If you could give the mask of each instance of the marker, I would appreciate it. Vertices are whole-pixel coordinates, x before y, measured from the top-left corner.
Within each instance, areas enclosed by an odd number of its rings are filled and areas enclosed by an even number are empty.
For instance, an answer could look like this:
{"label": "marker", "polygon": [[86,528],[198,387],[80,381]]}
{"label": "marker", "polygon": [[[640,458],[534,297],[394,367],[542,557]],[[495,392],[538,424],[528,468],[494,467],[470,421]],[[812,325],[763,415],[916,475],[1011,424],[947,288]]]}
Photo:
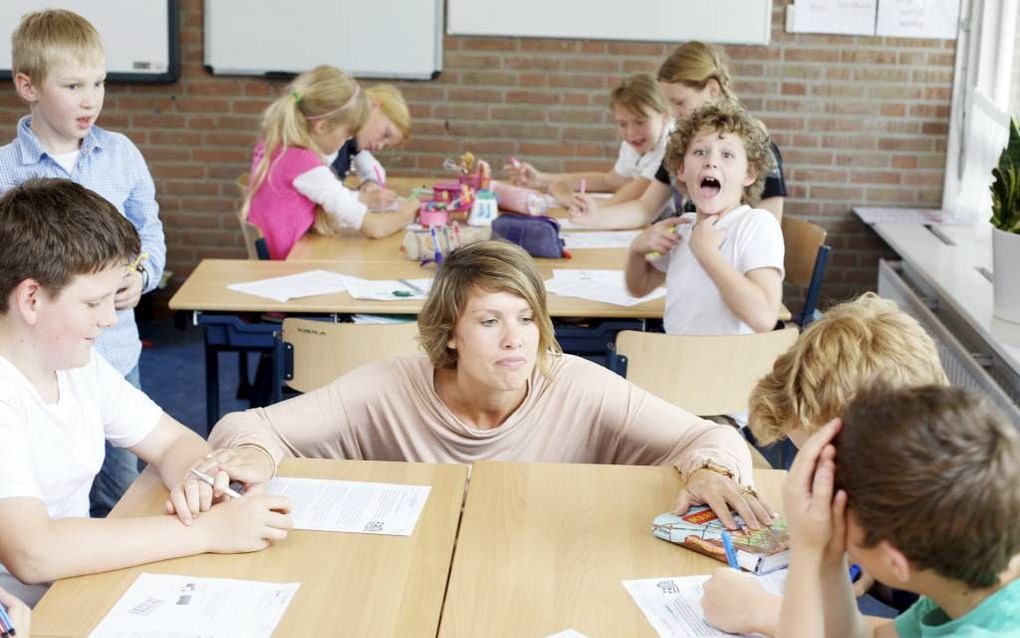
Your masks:
{"label": "marker", "polygon": [[[214,479],[209,475],[194,468],[190,468],[190,472],[203,482],[211,487],[214,486]],[[224,490],[223,494],[229,498],[240,498],[243,496],[235,489],[229,486]]]}
{"label": "marker", "polygon": [[513,168],[518,169],[520,168],[521,164],[519,160],[514,156],[510,156],[509,158],[509,162]]}
{"label": "marker", "polygon": [[586,193],[586,178],[581,178],[579,191],[582,196]]}
{"label": "marker", "polygon": [[435,226],[430,226],[430,232],[432,241],[434,249],[434,254],[435,262],[438,267],[442,262],[442,253],[439,246],[437,230]]}
{"label": "marker", "polygon": [[[661,257],[662,255],[660,251],[651,251],[644,256],[647,261],[653,261]],[[679,230],[679,225],[671,227],[670,232],[673,233],[677,233]]]}
{"label": "marker", "polygon": [[460,226],[455,219],[453,223],[454,236],[456,241],[457,247],[463,246],[462,245],[460,230]]}
{"label": "marker", "polygon": [[737,559],[736,552],[733,545],[731,536],[729,532],[724,530],[721,533],[728,564],[732,569],[741,570]]}
{"label": "marker", "polygon": [[856,564],[851,564],[849,567],[849,575],[851,582],[855,582],[859,578],[861,574],[861,568]]}
{"label": "marker", "polygon": [[425,296],[427,295],[426,291],[417,285],[406,279],[400,279],[397,281],[412,291],[420,295]]}
{"label": "marker", "polygon": [[385,187],[385,180],[383,175],[378,164],[374,164],[373,167],[377,180],[380,186]]}
{"label": "marker", "polygon": [[138,271],[141,263],[148,259],[148,252],[141,252],[132,263],[128,265],[128,269],[123,273],[123,278],[127,278],[130,274],[132,272]]}
{"label": "marker", "polygon": [[0,627],[2,627],[2,635],[16,636],[16,632],[15,628],[3,604],[0,604]]}

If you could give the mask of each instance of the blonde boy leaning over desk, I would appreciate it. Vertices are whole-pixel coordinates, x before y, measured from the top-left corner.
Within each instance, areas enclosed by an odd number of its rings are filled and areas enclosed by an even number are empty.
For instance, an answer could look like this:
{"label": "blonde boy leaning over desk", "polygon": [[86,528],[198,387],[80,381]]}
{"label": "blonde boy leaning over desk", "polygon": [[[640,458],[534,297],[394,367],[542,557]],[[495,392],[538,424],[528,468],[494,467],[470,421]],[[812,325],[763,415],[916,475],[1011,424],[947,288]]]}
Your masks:
{"label": "blonde boy leaning over desk", "polygon": [[[781,637],[834,636],[853,638],[925,638],[939,636],[1003,637],[1020,635],[1020,435],[1020,431],[982,398],[961,388],[934,386],[892,389],[880,384],[858,394],[843,416],[844,430],[836,419],[810,438],[801,449],[784,486],[785,511],[789,521],[791,548],[790,571],[777,635]],[[921,594],[921,599],[895,620],[876,625],[858,613],[847,575],[847,555],[885,585]]]}
{"label": "blonde boy leaning over desk", "polygon": [[[749,427],[761,445],[770,445],[787,437],[798,447],[826,423],[840,415],[858,391],[878,378],[891,386],[900,387],[948,383],[934,342],[914,318],[899,310],[894,302],[867,293],[856,299],[830,308],[821,319],[812,323],[789,350],[777,359],[771,372],[761,379],[752,393],[749,406]],[[735,633],[756,633],[776,635],[782,598],[768,593],[750,575],[729,569],[718,569],[705,585],[702,606],[708,621],[721,629]],[[865,573],[854,585],[856,595],[863,595],[875,580]]]}
{"label": "blonde boy leaning over desk", "polygon": [[[285,497],[248,496],[212,505],[222,496],[229,477],[218,472],[213,489],[189,478],[189,471],[212,451],[206,442],[166,414],[92,349],[99,333],[116,321],[114,298],[140,248],[138,235],[131,223],[100,195],[66,179],[28,180],[0,197],[0,296],[0,516],[0,544],[0,577],[4,586],[33,605],[48,581],[204,552],[242,552],[258,550],[285,536],[291,524]],[[104,441],[129,449],[158,469],[170,493],[166,515],[131,518],[89,519],[89,488],[103,461]]]}

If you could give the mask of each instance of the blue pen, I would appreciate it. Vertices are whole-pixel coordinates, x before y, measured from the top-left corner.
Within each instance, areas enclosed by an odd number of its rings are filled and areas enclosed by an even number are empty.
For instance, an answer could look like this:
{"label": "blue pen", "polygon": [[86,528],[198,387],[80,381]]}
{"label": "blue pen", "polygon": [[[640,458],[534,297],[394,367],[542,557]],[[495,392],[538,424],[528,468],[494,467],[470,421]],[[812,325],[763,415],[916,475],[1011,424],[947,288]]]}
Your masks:
{"label": "blue pen", "polygon": [[737,558],[736,552],[734,548],[731,536],[729,532],[724,530],[721,533],[723,543],[727,559],[728,565],[734,569],[739,570],[740,568]]}
{"label": "blue pen", "polygon": [[15,628],[3,604],[0,604],[0,624],[2,624],[4,635],[16,636],[16,632]]}
{"label": "blue pen", "polygon": [[437,231],[436,226],[431,226],[430,229],[431,238],[433,243],[435,261],[437,266],[441,264],[442,260],[442,253],[439,245]]}

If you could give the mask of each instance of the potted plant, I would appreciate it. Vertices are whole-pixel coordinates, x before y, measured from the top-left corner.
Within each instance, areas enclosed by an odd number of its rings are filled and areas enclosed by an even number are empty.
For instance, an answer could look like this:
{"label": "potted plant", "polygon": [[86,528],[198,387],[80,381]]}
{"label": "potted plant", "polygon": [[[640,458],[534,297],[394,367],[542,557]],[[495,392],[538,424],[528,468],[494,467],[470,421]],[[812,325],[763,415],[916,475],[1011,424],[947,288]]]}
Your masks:
{"label": "potted plant", "polygon": [[998,166],[993,169],[992,203],[993,277],[994,316],[1009,322],[1020,323],[1020,133],[1016,119],[1011,119],[1008,143],[1000,157]]}

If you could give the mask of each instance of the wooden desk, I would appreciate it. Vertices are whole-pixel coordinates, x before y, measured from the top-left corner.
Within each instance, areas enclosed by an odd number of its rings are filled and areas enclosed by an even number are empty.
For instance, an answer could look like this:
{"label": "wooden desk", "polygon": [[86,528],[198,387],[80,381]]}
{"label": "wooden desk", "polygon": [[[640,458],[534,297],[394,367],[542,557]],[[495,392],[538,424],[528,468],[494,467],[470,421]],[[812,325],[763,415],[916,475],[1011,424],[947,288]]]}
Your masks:
{"label": "wooden desk", "polygon": [[[141,572],[179,574],[302,583],[276,630],[274,637],[325,635],[334,631],[349,635],[436,636],[467,475],[465,466],[377,462],[284,459],[281,475],[433,485],[415,532],[409,537],[361,535],[293,530],[286,540],[258,553],[229,555],[205,555],[165,561],[101,574],[62,580],[56,583],[35,608],[32,625],[32,636],[87,636]],[[161,513],[167,493],[154,472],[147,471],[139,478],[116,507],[114,517]]]}
{"label": "wooden desk", "polygon": [[[369,279],[421,278],[429,276],[434,272],[408,260],[382,262],[344,261],[289,261],[285,262],[205,259],[192,273],[170,301],[169,306],[172,310],[238,312],[286,312],[290,314],[311,313],[364,313],[417,314],[423,305],[421,300],[374,301],[353,299],[347,292],[296,299],[283,303],[230,290],[226,286],[230,284],[281,276],[317,269],[327,270]],[[550,314],[555,317],[600,318],[661,318],[664,308],[663,298],[628,307],[550,294],[548,300]],[[538,266],[543,278],[552,278],[552,267],[543,264]]]}
{"label": "wooden desk", "polygon": [[[681,482],[674,468],[651,467],[483,462],[474,465],[439,633],[441,637],[498,635],[519,636],[545,636],[571,627],[589,637],[656,636],[653,629],[622,585],[621,580],[709,573],[723,564],[656,538],[650,532],[652,518],[672,508]],[[781,506],[780,487],[785,471],[769,470],[755,472],[757,485],[773,506]]]}

